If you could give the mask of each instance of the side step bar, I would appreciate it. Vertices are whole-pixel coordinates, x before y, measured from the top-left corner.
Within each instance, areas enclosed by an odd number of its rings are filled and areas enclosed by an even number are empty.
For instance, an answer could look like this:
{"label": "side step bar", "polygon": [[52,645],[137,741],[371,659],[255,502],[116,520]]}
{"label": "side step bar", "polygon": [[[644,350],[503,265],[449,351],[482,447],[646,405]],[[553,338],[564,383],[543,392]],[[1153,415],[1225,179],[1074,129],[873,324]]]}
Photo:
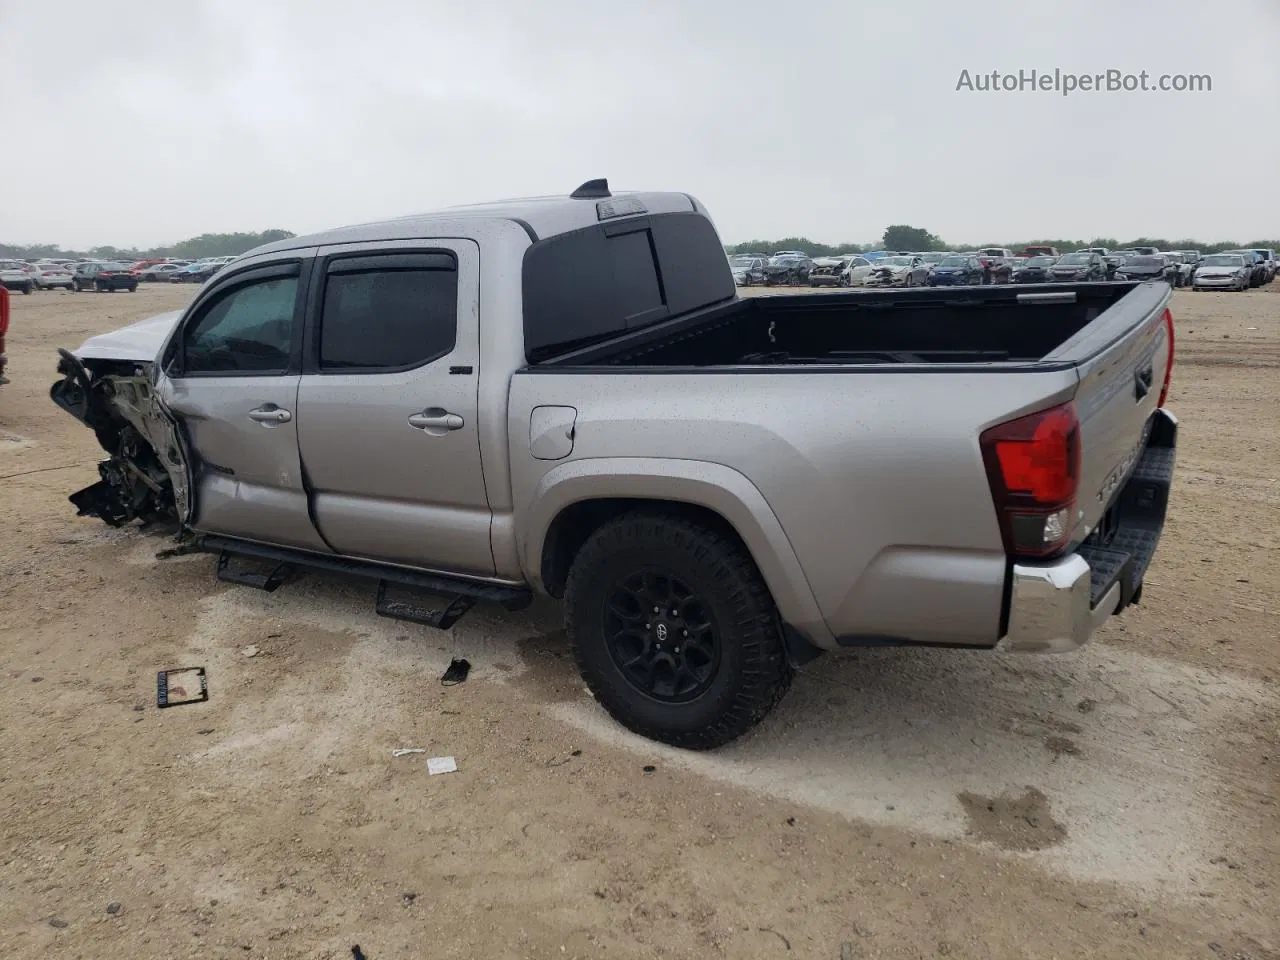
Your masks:
{"label": "side step bar", "polygon": [[[447,631],[478,602],[495,603],[510,611],[522,610],[533,601],[529,587],[491,583],[292,549],[269,546],[206,534],[173,551],[165,551],[166,555],[196,552],[217,553],[217,579],[273,592],[297,573],[306,571],[377,581],[375,612],[382,616],[418,623]],[[429,609],[410,601],[388,597],[388,589],[393,586],[417,593],[430,593],[445,599],[443,609]]]}
{"label": "side step bar", "polygon": [[269,593],[273,592],[286,582],[294,572],[293,566],[280,562],[272,564],[266,571],[233,567],[231,563],[233,555],[224,549],[219,554],[216,569],[217,580],[234,583],[259,589]]}

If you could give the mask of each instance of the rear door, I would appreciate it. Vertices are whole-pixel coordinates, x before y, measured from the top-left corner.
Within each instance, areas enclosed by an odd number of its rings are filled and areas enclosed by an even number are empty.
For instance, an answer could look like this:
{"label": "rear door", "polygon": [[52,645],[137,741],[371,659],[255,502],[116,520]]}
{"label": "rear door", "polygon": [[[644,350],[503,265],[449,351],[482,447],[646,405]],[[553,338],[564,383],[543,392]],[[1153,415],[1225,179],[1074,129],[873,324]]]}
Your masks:
{"label": "rear door", "polygon": [[296,412],[301,355],[304,291],[312,259],[302,256],[232,274],[198,297],[164,350],[164,374],[156,385],[162,403],[183,428],[194,482],[194,526],[197,530],[265,543],[329,552],[311,521],[298,451]]}
{"label": "rear door", "polygon": [[481,576],[494,574],[490,534],[491,516],[481,463],[477,411],[478,372],[479,248],[472,240],[431,240],[326,247],[309,304],[303,375],[298,395],[298,426],[302,460],[312,492],[317,527],[336,552],[361,558]]}

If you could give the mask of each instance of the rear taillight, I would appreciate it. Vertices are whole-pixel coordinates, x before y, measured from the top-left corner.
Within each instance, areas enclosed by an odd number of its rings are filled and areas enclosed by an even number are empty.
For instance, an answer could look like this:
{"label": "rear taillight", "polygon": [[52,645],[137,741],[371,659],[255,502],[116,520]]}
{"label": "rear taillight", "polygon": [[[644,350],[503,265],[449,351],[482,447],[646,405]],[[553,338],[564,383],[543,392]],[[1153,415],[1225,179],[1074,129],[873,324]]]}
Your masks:
{"label": "rear taillight", "polygon": [[1080,473],[1080,429],[1074,402],[1068,403],[991,427],[980,435],[980,444],[1006,551],[1012,557],[1044,558],[1060,552],[1070,540]]}
{"label": "rear taillight", "polygon": [[1167,365],[1162,388],[1158,402],[1158,408],[1164,408],[1170,389],[1172,371],[1174,363],[1175,351],[1174,326],[1171,310],[1166,308],[1163,317],[1166,327],[1168,341],[1167,354]]}

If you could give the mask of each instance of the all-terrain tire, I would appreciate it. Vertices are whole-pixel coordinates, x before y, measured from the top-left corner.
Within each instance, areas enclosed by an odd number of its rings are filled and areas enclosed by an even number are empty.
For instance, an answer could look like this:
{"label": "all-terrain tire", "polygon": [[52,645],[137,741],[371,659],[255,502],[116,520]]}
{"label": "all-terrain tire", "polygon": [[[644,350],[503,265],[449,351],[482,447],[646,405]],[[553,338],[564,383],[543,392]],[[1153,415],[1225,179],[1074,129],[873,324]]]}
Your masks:
{"label": "all-terrain tire", "polygon": [[[576,557],[568,577],[565,594],[565,624],[582,677],[597,700],[615,720],[638,735],[693,751],[714,749],[736,739],[761,722],[785,695],[794,674],[784,648],[780,622],[771,596],[752,559],[736,541],[697,520],[642,508],[605,523],[589,538]],[[719,655],[704,688],[692,699],[674,703],[647,693],[629,679],[611,651],[605,611],[618,584],[641,572],[676,578],[687,585],[708,614]]]}

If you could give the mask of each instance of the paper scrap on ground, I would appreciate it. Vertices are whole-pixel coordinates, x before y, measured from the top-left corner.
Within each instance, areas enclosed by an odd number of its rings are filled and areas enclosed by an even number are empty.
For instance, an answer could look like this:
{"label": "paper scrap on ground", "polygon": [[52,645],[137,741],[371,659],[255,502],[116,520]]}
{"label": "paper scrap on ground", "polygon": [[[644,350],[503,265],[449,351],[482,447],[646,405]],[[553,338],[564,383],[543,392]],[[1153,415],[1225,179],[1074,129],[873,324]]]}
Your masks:
{"label": "paper scrap on ground", "polygon": [[454,772],[458,770],[456,759],[451,756],[428,758],[427,763],[429,775],[433,775]]}

